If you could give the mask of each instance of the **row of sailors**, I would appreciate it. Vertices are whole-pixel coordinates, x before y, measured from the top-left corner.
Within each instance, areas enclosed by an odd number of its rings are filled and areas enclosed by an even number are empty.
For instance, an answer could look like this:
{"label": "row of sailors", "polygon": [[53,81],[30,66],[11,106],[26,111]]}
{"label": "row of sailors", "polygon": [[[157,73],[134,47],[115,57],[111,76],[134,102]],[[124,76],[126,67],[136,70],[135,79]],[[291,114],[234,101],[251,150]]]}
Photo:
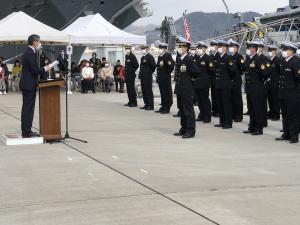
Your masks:
{"label": "row of sailors", "polygon": [[[298,143],[300,119],[300,60],[296,55],[297,50],[300,46],[291,42],[286,42],[281,45],[282,51],[282,58],[277,57],[278,47],[272,45],[268,46],[268,58],[263,52],[265,46],[263,42],[259,40],[247,42],[246,58],[239,54],[240,44],[233,40],[225,41],[211,41],[210,46],[203,42],[192,45],[184,40],[179,40],[177,47],[177,55],[175,63],[170,53],[168,53],[167,44],[160,44],[160,55],[156,64],[153,56],[149,52],[149,46],[142,46],[144,55],[141,60],[139,77],[141,81],[144,102],[145,106],[140,109],[153,110],[154,106],[152,87],[152,75],[157,68],[157,80],[161,94],[161,108],[156,112],[166,114],[170,112],[173,101],[171,74],[175,68],[175,92],[177,99],[178,115],[181,119],[181,129],[174,135],[184,138],[191,138],[195,136],[196,130],[196,121],[211,122],[211,116],[219,116],[219,124],[214,126],[224,129],[231,129],[233,122],[241,122],[243,118],[242,75],[245,74],[245,89],[247,96],[247,105],[250,118],[248,130],[243,133],[257,135],[263,135],[263,128],[268,126],[267,119],[279,120],[282,111],[283,135],[275,140],[288,140],[292,143]],[[131,46],[126,46],[126,80],[129,102],[125,105],[133,108],[137,106],[135,87],[135,72],[139,67],[139,63],[131,50]],[[196,98],[200,112],[197,120],[195,116],[194,105]],[[211,54],[207,54],[208,50],[212,50]],[[268,113],[268,104],[270,109]]]}

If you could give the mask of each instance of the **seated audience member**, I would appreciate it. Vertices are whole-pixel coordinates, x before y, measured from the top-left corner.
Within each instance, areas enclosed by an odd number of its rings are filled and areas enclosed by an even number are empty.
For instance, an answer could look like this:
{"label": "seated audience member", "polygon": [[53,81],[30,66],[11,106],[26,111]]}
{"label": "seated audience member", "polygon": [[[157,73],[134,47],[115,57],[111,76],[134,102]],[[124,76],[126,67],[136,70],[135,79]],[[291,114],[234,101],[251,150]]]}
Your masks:
{"label": "seated audience member", "polygon": [[5,76],[5,71],[3,67],[0,67],[0,95],[7,95],[6,89]]}
{"label": "seated audience member", "polygon": [[101,73],[101,77],[104,82],[104,91],[108,93],[111,93],[111,91],[113,84],[114,81],[113,72],[114,69],[113,66],[109,65],[111,64],[107,62],[105,65],[106,66],[102,68]]}
{"label": "seated audience member", "polygon": [[90,64],[87,60],[85,63],[85,67],[83,67],[81,73],[82,77],[81,90],[82,93],[87,93],[93,89],[93,85],[94,73],[93,68],[90,67]]}

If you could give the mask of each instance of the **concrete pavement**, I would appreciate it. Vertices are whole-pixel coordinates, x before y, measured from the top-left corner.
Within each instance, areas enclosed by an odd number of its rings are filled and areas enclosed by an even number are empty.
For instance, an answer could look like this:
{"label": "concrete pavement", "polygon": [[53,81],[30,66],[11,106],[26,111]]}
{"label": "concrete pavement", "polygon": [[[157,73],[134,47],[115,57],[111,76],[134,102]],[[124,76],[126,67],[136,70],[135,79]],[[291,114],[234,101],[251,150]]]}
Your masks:
{"label": "concrete pavement", "polygon": [[[233,130],[224,130],[213,127],[218,121],[214,119],[213,124],[198,123],[196,139],[184,140],[171,135],[179,129],[179,120],[169,115],[158,115],[154,113],[123,107],[126,102],[126,95],[113,94],[109,95],[103,93],[83,95],[75,93],[70,98],[70,134],[75,137],[87,140],[88,144],[68,140],[66,144],[60,144],[19,147],[7,147],[0,143],[0,225],[46,225],[50,224],[79,225],[142,225],[209,225],[213,224],[230,225],[298,225],[300,220],[300,144],[292,145],[286,142],[282,143],[275,142],[274,138],[280,135],[281,122],[271,122],[263,136],[255,137],[243,134],[242,131],[247,128],[248,118],[242,123],[234,125]],[[6,96],[0,96],[0,133],[13,133],[19,130],[21,97],[17,93]],[[38,128],[38,119],[36,115],[34,125]],[[63,105],[63,124],[64,128],[64,103]],[[173,106],[173,114],[177,110]],[[158,99],[155,100],[158,108]]]}

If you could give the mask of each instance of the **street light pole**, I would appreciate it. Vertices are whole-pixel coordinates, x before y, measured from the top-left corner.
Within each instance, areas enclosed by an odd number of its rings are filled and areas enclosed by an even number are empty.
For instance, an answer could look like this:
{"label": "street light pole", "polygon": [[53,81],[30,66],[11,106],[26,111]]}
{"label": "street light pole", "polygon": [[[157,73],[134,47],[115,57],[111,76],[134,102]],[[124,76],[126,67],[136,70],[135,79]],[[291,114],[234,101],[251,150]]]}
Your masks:
{"label": "street light pole", "polygon": [[229,34],[229,28],[230,30],[229,25],[230,27],[230,22],[229,9],[227,4],[225,0],[222,0],[223,3],[226,9],[227,15],[227,31]]}

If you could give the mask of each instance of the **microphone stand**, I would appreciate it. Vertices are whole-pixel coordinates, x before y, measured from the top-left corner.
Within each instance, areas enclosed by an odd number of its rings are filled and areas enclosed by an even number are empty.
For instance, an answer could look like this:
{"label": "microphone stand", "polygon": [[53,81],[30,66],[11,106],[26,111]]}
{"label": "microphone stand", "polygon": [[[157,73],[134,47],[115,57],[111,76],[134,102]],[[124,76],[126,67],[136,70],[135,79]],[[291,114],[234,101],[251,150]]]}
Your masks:
{"label": "microphone stand", "polygon": [[[62,64],[67,70],[67,72],[65,80],[65,87],[66,91],[65,92],[66,110],[66,132],[63,139],[56,142],[60,142],[65,141],[68,139],[69,139],[84,143],[89,143],[85,140],[84,140],[76,138],[70,136],[69,131],[69,105],[68,107],[69,101],[68,97],[69,85],[68,85],[70,74],[71,76],[71,71],[66,65],[63,61]],[[53,50],[46,49],[46,51],[48,51],[52,53],[56,53],[56,51],[51,51]]]}

